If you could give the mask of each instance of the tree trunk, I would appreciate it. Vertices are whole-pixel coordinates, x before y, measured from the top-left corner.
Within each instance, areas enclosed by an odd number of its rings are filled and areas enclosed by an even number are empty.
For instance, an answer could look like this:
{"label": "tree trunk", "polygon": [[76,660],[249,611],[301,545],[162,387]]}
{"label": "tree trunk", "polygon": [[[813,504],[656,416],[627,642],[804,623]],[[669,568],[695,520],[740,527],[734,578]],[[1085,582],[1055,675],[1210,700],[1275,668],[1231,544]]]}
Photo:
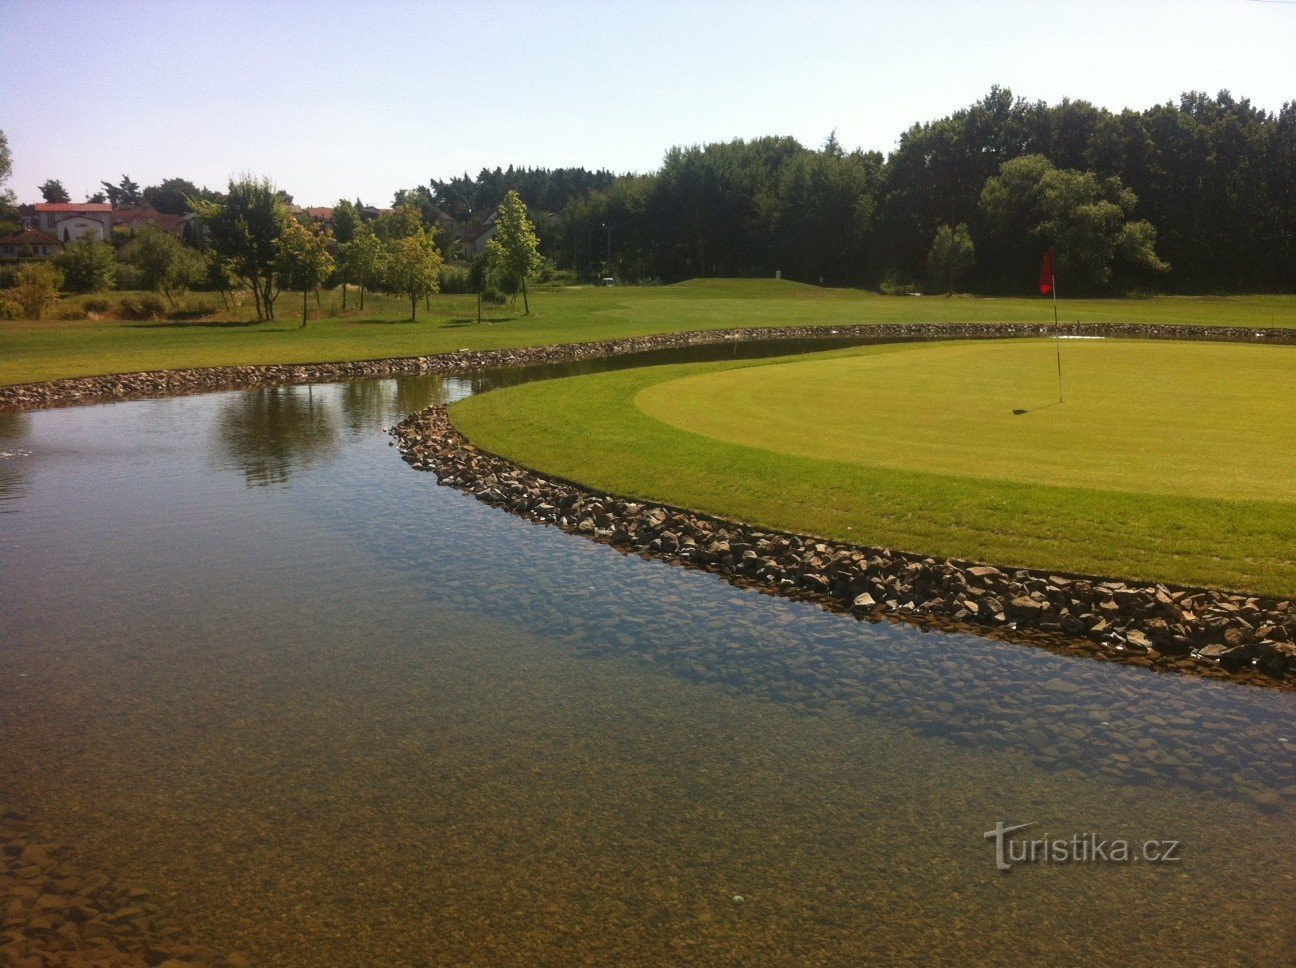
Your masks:
{"label": "tree trunk", "polygon": [[481,308],[481,292],[478,288],[477,297],[477,323],[480,325],[482,321]]}
{"label": "tree trunk", "polygon": [[524,272],[521,277],[523,300],[524,298],[524,315],[529,315],[529,304],[526,283],[526,275]]}
{"label": "tree trunk", "polygon": [[308,298],[308,289],[304,288],[302,292],[303,294],[303,304],[301,328],[306,328],[307,322]]}
{"label": "tree trunk", "polygon": [[364,311],[365,297],[365,286],[361,285],[360,288],[359,303],[359,307],[360,311]]}
{"label": "tree trunk", "polygon": [[342,308],[344,313],[347,309],[347,292],[348,286],[344,281],[342,284],[343,298],[343,304]]}
{"label": "tree trunk", "polygon": [[417,303],[417,294],[411,290],[410,294],[411,304],[411,321],[416,321]]}

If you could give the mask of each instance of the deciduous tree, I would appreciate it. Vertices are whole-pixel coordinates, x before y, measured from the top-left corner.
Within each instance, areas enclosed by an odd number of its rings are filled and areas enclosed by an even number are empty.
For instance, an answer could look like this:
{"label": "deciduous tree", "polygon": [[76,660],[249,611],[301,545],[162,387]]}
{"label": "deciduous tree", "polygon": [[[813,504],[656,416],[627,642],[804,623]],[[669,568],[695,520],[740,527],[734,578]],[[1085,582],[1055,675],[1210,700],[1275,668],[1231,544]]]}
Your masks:
{"label": "deciduous tree", "polygon": [[83,293],[107,291],[115,287],[116,264],[112,245],[84,237],[65,246],[64,250],[55,258],[55,262],[64,275],[64,284],[70,291]]}
{"label": "deciduous tree", "polygon": [[524,204],[515,190],[510,190],[498,208],[495,236],[487,242],[488,251],[496,267],[519,278],[524,301],[524,314],[529,316],[529,306],[526,283],[527,277],[540,266],[541,260],[538,250],[538,240]]}
{"label": "deciduous tree", "polygon": [[281,288],[301,291],[303,297],[302,328],[307,325],[308,292],[322,285],[333,271],[334,261],[328,250],[329,236],[314,226],[306,226],[295,220],[290,220],[276,242],[276,266]]}
{"label": "deciduous tree", "polygon": [[219,202],[197,202],[194,213],[208,226],[210,244],[225,261],[228,268],[253,291],[258,319],[274,319],[274,302],[279,292],[278,277],[275,271],[276,245],[289,220],[287,209],[276,188],[269,178],[244,175],[230,181],[225,199]]}
{"label": "deciduous tree", "polygon": [[415,233],[395,240],[389,244],[386,270],[387,288],[390,292],[407,294],[411,302],[411,320],[416,319],[418,300],[439,291],[442,258],[432,236],[420,228]]}
{"label": "deciduous tree", "polygon": [[974,245],[966,223],[961,223],[955,227],[943,225],[938,229],[928,256],[928,275],[931,291],[936,292],[945,289],[950,296],[966,282],[974,263]]}
{"label": "deciduous tree", "polygon": [[150,289],[162,292],[174,306],[176,302],[175,296],[204,279],[207,273],[206,263],[196,251],[185,246],[175,237],[152,226],[141,226],[133,240],[125,246],[121,253],[122,261],[139,269],[145,286]]}
{"label": "deciduous tree", "polygon": [[348,283],[357,285],[361,288],[359,309],[363,310],[366,289],[378,288],[382,283],[385,273],[386,250],[383,244],[368,225],[362,223],[357,226],[353,239],[339,247],[339,264],[343,282],[344,308],[346,300],[346,287]]}

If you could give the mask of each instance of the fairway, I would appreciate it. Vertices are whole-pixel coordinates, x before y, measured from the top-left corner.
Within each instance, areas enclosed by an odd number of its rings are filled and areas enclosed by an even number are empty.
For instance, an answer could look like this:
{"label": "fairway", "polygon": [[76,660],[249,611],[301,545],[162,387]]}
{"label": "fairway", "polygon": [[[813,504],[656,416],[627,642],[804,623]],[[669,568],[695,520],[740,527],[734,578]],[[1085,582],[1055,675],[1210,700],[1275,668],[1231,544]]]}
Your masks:
{"label": "fairway", "polygon": [[[717,439],[806,458],[834,460],[885,468],[1040,484],[1190,496],[1291,501],[1296,480],[1296,436],[1289,432],[1295,408],[1289,390],[1296,385],[1296,352],[1289,348],[1242,345],[1094,340],[1032,340],[902,345],[849,356],[703,374],[660,383],[638,393],[634,403],[645,414],[679,429]],[[1062,357],[1064,403],[1058,403],[1057,351]]]}
{"label": "fairway", "polygon": [[529,467],[608,491],[680,506],[763,526],[926,554],[1129,579],[1210,586],[1284,595],[1296,594],[1296,500],[1296,436],[1290,432],[1296,349],[1213,343],[1075,340],[1061,342],[1066,402],[1058,405],[1055,348],[1050,340],[886,344],[793,358],[655,367],[536,383],[477,396],[452,407],[452,420],[475,444]]}
{"label": "fairway", "polygon": [[[493,349],[627,338],[661,333],[741,327],[836,326],[879,324],[1043,323],[1052,317],[1038,298],[933,298],[887,297],[858,290],[825,288],[768,279],[704,279],[667,286],[538,288],[531,296],[532,316],[521,316],[521,306],[486,306],[484,323],[477,324],[474,296],[436,295],[411,323],[408,300],[370,294],[363,312],[355,308],[355,291],[345,312],[339,289],[324,293],[307,327],[302,329],[290,298],[280,304],[282,320],[253,323],[246,293],[242,304],[204,319],[131,322],[115,320],[46,320],[0,322],[0,385],[87,375],[212,366],[346,361],[450,352],[464,348]],[[1296,296],[1241,296],[1066,300],[1061,304],[1064,321],[1091,323],[1296,328]],[[219,296],[210,292],[193,298],[220,306]],[[72,307],[84,302],[84,296],[64,300]]]}

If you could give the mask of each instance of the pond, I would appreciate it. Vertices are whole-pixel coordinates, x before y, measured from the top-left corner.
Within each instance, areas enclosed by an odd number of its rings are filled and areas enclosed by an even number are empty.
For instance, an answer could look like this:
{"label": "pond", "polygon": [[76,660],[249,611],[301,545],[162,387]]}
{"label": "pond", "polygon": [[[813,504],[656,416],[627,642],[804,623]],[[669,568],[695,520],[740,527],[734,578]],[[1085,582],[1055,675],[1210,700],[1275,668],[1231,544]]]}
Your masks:
{"label": "pond", "polygon": [[[19,806],[81,862],[144,886],[182,936],[271,965],[967,963],[1283,963],[1296,951],[1296,703],[1291,695],[1065,657],[978,637],[870,623],[730,586],[714,576],[637,558],[491,509],[402,463],[383,431],[408,412],[514,381],[608,367],[824,348],[821,341],[656,353],[604,363],[459,377],[418,377],[235,392],[0,416],[0,800]],[[1176,843],[1171,862],[1114,859],[1112,843]],[[1032,839],[1064,841],[1083,859],[1019,861]],[[997,867],[995,825],[1035,825],[1013,834]]]}

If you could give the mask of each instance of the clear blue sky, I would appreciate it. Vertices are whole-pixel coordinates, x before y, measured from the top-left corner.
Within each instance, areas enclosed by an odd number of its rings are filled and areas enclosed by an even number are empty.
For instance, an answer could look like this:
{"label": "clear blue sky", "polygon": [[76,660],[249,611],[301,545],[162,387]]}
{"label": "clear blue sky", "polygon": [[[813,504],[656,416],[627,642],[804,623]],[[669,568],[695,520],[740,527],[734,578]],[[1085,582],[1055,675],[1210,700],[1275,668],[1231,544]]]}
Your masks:
{"label": "clear blue sky", "polygon": [[444,2],[192,2],[0,0],[0,42],[8,67],[0,103],[0,123],[15,158],[11,186],[22,201],[40,200],[36,187],[47,178],[60,178],[75,200],[125,172],[144,186],[177,175],[217,188],[238,171],[269,175],[304,204],[326,204],[344,195],[386,205],[395,189],[494,165],[606,167],[618,171],[654,170],[668,146],[786,133],[815,146],[835,127],[844,146],[890,151],[904,127],[964,107],[998,83],[1029,99],[1083,98],[1114,109],[1169,101],[1185,90],[1230,91],[1272,111],[1296,97],[1296,4],[1273,0],[908,0],[904,2],[602,3]]}

